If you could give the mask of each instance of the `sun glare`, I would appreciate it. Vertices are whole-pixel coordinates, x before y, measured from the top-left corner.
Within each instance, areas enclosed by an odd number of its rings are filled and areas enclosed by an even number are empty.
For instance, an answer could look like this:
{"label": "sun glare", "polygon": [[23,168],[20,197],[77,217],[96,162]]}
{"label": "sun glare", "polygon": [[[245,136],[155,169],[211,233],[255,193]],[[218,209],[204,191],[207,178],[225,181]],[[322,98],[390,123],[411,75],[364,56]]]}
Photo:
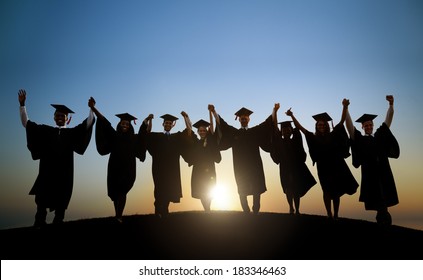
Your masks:
{"label": "sun glare", "polygon": [[218,184],[211,190],[212,204],[212,209],[217,210],[227,210],[231,207],[231,203],[228,191],[227,190],[226,186],[219,184]]}

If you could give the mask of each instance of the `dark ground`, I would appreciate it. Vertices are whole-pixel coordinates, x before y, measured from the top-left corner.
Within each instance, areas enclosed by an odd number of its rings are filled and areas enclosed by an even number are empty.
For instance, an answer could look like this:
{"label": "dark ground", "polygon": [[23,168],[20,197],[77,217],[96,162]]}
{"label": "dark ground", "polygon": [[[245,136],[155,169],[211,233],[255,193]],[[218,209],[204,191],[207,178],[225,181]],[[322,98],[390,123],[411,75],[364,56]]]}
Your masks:
{"label": "dark ground", "polygon": [[245,260],[249,259],[258,260],[276,259],[297,260],[330,260],[334,259],[347,260],[397,260],[422,259],[423,245],[423,231],[397,226],[383,227],[373,222],[343,218],[334,221],[322,216],[303,214],[299,216],[277,213],[265,213],[246,215],[240,212],[217,211],[208,214],[201,212],[184,212],[172,213],[165,219],[159,219],[152,215],[142,215],[124,216],[124,224],[119,224],[111,217],[64,222],[60,227],[49,225],[42,229],[35,229],[31,227],[0,230],[1,260],[30,260],[34,259],[91,260],[147,259],[160,260],[190,259],[205,260]]}

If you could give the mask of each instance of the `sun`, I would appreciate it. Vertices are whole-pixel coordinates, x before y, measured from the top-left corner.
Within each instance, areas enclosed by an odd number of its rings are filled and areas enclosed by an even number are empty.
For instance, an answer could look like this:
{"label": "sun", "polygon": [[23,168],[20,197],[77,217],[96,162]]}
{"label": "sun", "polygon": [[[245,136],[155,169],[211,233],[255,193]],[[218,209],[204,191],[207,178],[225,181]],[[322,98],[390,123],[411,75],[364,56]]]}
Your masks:
{"label": "sun", "polygon": [[233,204],[230,197],[229,192],[226,186],[222,184],[217,184],[211,191],[210,195],[212,199],[212,203],[211,205],[213,210],[228,210],[232,208],[232,204]]}

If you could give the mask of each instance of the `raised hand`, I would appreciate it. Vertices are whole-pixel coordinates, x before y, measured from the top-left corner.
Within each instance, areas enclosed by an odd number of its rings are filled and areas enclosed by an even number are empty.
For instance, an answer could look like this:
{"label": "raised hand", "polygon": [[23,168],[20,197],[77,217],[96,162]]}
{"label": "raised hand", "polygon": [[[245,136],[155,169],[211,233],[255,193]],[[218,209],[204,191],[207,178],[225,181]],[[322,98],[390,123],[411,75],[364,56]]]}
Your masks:
{"label": "raised hand", "polygon": [[386,99],[389,103],[389,105],[393,105],[394,101],[394,99],[393,95],[388,95],[387,94]]}
{"label": "raised hand", "polygon": [[21,106],[25,106],[26,96],[26,91],[24,89],[20,89],[18,92],[18,98],[20,105]]}

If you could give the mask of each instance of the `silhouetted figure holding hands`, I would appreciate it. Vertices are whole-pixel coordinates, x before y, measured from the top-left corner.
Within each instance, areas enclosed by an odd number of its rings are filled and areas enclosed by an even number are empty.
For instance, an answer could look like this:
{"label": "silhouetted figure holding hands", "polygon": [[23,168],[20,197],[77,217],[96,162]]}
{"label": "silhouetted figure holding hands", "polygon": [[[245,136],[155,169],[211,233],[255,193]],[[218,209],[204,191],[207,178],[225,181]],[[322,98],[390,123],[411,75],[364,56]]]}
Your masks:
{"label": "silhouetted figure holding hands", "polygon": [[361,166],[361,188],[359,201],[364,203],[366,210],[372,210],[377,211],[376,219],[378,224],[388,225],[392,225],[392,219],[387,207],[398,205],[399,201],[394,178],[389,162],[389,158],[399,158],[400,152],[399,144],[390,129],[394,112],[394,99],[392,95],[387,95],[386,99],[389,103],[389,105],[385,120],[379,128],[373,134],[374,126],[373,120],[378,115],[364,114],[355,121],[361,123],[364,135],[354,127],[348,111],[347,110],[346,124],[352,143],[352,150],[353,166],[357,168]]}
{"label": "silhouetted figure holding hands", "polygon": [[[169,114],[162,115],[164,132],[151,132],[152,122],[154,115],[150,114],[143,122],[140,130],[147,149],[152,158],[152,171],[154,184],[155,210],[156,217],[166,217],[169,213],[169,206],[170,202],[179,203],[182,196],[182,191],[180,169],[180,156],[184,157],[187,150],[191,129],[183,132],[169,133],[175,125],[178,118]],[[190,123],[185,119],[186,126],[189,127]],[[185,112],[180,113],[185,118],[187,116]]]}
{"label": "silhouetted figure holding hands", "polygon": [[136,120],[137,118],[127,113],[119,114],[115,115],[120,119],[115,130],[111,124],[98,110],[95,106],[95,100],[91,97],[89,101],[89,106],[97,117],[96,132],[95,131],[96,141],[96,146],[97,150],[100,155],[109,155],[107,174],[107,193],[111,200],[113,201],[116,221],[122,223],[122,218],[126,203],[128,193],[132,188],[136,178],[136,158],[143,162],[146,155],[145,145],[142,143],[140,134],[135,134],[134,129],[131,122]]}
{"label": "silhouetted figure holding hands", "polygon": [[[193,132],[192,135],[192,141],[188,153],[187,161],[189,166],[193,165],[191,180],[191,194],[193,198],[200,199],[203,207],[206,212],[211,211],[212,192],[216,185],[216,172],[215,163],[219,163],[221,160],[221,154],[218,145],[217,133],[214,132],[213,117],[213,113],[216,114],[213,104],[208,106],[210,123],[202,119],[201,119],[192,125],[197,129],[198,138]],[[189,120],[188,115],[186,118]]]}
{"label": "silhouetted figure holding hands", "polygon": [[286,196],[287,201],[289,205],[289,210],[290,214],[300,214],[300,198],[304,196],[317,182],[313,176],[305,163],[307,155],[304,149],[302,137],[298,128],[293,128],[290,121],[280,122],[280,131],[277,125],[277,112],[280,107],[278,102],[275,106],[273,119],[274,119],[275,128],[272,140],[271,158],[275,163],[279,165],[281,186]]}
{"label": "silhouetted figure holding hands", "polygon": [[[323,192],[323,197],[324,203],[328,217],[337,219],[339,214],[340,201],[340,197],[345,194],[353,195],[358,188],[358,184],[344,159],[350,156],[349,149],[350,148],[348,136],[344,127],[344,123],[346,114],[347,106],[345,98],[342,103],[343,107],[342,116],[340,121],[331,131],[328,122],[333,120],[326,112],[312,116],[316,120],[315,133],[313,133],[304,128],[295,117],[290,108],[286,114],[292,118],[296,127],[302,131],[305,135],[313,165],[316,163],[319,179]],[[333,213],[332,210],[332,200],[333,202]]]}
{"label": "silhouetted figure holding hands", "polygon": [[29,193],[31,195],[35,195],[35,202],[37,206],[37,211],[35,217],[34,227],[38,228],[46,225],[47,209],[56,212],[52,224],[61,224],[64,219],[66,210],[70,201],[73,189],[74,169],[74,152],[83,155],[88,147],[91,138],[93,125],[95,121],[92,111],[90,110],[89,117],[80,124],[73,128],[67,128],[71,118],[68,116],[74,112],[64,105],[55,104],[51,104],[55,109],[54,115],[55,127],[47,125],[38,124],[29,120],[25,105],[26,99],[26,91],[22,89],[18,93],[18,98],[20,105],[20,114],[22,125],[26,128],[27,146],[34,160],[39,160],[39,173],[35,182]]}
{"label": "silhouetted figure holding hands", "polygon": [[243,107],[235,113],[237,119],[239,118],[241,128],[238,129],[228,124],[219,115],[216,121],[219,122],[222,134],[222,140],[219,146],[221,150],[232,148],[234,173],[241,205],[244,213],[251,213],[248,203],[247,196],[253,195],[253,205],[252,209],[254,214],[258,213],[260,209],[261,194],[267,190],[265,181],[265,177],[262,160],[260,154],[260,148],[267,152],[270,152],[270,142],[272,130],[272,117],[270,116],[262,123],[253,127],[249,127],[250,116],[253,112]]}

